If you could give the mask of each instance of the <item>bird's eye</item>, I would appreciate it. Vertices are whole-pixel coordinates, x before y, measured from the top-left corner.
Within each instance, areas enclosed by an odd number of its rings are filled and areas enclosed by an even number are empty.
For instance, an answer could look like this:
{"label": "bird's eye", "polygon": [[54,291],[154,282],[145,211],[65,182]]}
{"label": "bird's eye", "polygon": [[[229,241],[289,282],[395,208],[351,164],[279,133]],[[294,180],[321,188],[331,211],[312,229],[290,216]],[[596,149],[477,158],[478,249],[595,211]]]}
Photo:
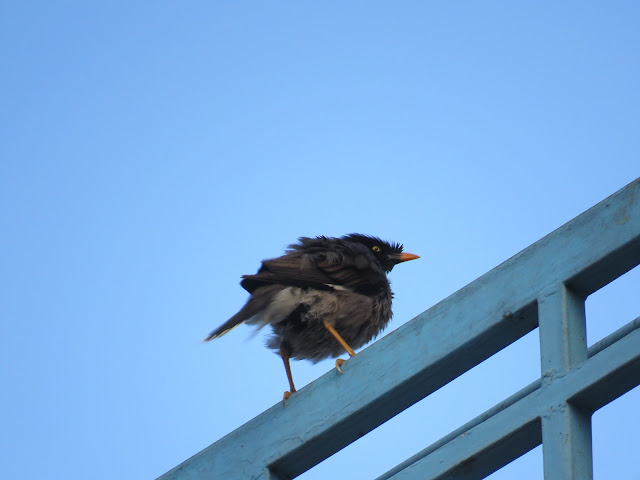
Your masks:
{"label": "bird's eye", "polygon": [[379,246],[373,246],[372,249],[375,252],[380,252],[381,250]]}

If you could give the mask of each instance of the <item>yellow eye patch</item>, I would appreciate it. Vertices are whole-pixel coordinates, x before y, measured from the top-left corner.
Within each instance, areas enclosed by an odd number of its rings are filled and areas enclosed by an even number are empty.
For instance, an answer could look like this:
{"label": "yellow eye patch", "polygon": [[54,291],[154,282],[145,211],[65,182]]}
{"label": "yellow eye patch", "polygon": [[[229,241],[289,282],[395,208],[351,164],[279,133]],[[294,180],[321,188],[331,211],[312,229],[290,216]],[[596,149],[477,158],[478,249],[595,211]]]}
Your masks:
{"label": "yellow eye patch", "polygon": [[373,246],[372,249],[375,252],[380,252],[381,250],[379,246]]}

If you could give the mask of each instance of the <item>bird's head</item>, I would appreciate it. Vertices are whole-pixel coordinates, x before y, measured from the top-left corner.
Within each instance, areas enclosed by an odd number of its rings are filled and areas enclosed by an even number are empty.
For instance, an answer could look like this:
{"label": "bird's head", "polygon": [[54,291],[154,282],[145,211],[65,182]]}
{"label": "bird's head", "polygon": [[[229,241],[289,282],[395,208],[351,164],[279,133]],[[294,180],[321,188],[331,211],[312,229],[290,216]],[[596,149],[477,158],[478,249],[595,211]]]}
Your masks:
{"label": "bird's head", "polygon": [[403,252],[403,245],[396,243],[390,243],[376,237],[359,234],[349,234],[341,238],[344,240],[360,243],[366,247],[378,261],[385,272],[390,272],[396,264],[414,259],[421,258],[417,255]]}

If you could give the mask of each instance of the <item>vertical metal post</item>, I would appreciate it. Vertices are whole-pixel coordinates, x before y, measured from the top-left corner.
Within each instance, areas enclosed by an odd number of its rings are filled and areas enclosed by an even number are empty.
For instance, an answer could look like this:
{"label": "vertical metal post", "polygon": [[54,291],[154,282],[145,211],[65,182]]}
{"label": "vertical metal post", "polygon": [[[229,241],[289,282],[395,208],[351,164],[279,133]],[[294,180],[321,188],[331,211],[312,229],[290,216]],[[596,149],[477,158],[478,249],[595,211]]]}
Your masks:
{"label": "vertical metal post", "polygon": [[[555,378],[563,376],[574,367],[587,359],[585,304],[585,299],[562,284],[542,294],[539,300],[539,326],[542,376],[542,389],[551,384]],[[566,401],[559,405],[550,407],[542,419],[542,429],[544,472],[544,480],[592,480],[593,476],[591,434],[591,413],[582,411]]]}

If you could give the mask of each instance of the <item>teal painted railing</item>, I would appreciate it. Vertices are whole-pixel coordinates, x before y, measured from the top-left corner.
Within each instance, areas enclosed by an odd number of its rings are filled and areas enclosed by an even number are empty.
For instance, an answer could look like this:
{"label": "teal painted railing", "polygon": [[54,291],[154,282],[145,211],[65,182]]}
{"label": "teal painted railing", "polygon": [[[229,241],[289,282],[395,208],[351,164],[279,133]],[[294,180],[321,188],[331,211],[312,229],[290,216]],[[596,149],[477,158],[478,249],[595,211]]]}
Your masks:
{"label": "teal painted railing", "polygon": [[284,480],[294,478],[531,331],[539,327],[542,374],[539,379],[383,475],[378,479],[481,479],[542,443],[545,480],[592,480],[591,417],[595,411],[640,384],[640,319],[634,320],[588,349],[586,342],[585,298],[640,263],[640,178],[348,360],[350,375],[337,375],[333,370],[300,390],[285,408],[279,403],[159,478],[163,480],[246,479]]}

